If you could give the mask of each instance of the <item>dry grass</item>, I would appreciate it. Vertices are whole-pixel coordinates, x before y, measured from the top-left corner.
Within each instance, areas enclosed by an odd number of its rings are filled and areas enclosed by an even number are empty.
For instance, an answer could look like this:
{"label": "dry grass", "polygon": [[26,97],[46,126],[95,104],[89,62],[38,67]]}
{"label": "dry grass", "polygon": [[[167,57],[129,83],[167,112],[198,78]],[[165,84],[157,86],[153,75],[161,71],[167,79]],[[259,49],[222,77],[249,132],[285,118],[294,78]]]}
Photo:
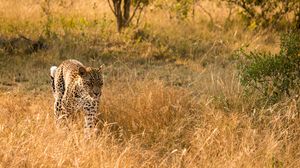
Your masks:
{"label": "dry grass", "polygon": [[271,166],[280,167],[296,167],[300,165],[299,154],[300,147],[299,140],[299,118],[295,100],[290,100],[283,104],[278,104],[268,109],[262,109],[259,115],[250,116],[242,112],[233,112],[227,113],[211,106],[209,101],[198,101],[197,97],[192,97],[187,90],[164,86],[160,81],[132,81],[131,85],[118,85],[106,86],[102,102],[102,118],[105,123],[100,136],[89,140],[84,139],[82,128],[82,121],[79,117],[70,132],[64,132],[56,129],[53,118],[51,93],[37,93],[9,92],[1,94],[0,112],[1,130],[0,136],[1,146],[0,159],[1,167],[112,167],[204,167],[208,166],[215,167],[267,167]]}
{"label": "dry grass", "polygon": [[[185,21],[177,20],[171,10],[157,8],[160,4],[166,7],[169,1],[157,1],[142,14],[142,21],[138,29],[142,30],[141,41],[134,39],[136,28],[130,28],[122,34],[116,34],[114,20],[106,2],[77,0],[71,7],[68,2],[63,6],[57,1],[53,0],[52,8],[53,20],[51,31],[57,36],[47,39],[48,49],[31,54],[19,52],[8,53],[0,48],[0,167],[300,167],[300,123],[298,98],[287,98],[274,105],[264,107],[256,105],[257,95],[244,96],[243,89],[239,82],[236,64],[239,60],[232,55],[234,50],[246,45],[255,50],[276,52],[279,46],[277,33],[271,32],[261,32],[249,31],[242,26],[237,15],[233,14],[229,26],[224,19],[229,11],[224,4],[219,4],[214,1],[201,1],[201,5],[212,12],[215,25],[211,25],[208,15],[202,15],[201,8],[197,7],[194,21],[190,17]],[[50,90],[48,72],[50,66],[69,58],[75,58],[88,65],[95,66],[105,63],[105,84],[101,101],[101,114],[100,135],[89,140],[84,138],[82,113],[71,124],[71,130],[66,132],[55,127],[53,111],[53,99]],[[7,38],[22,34],[34,39],[43,34],[46,18],[40,7],[41,3],[35,0],[10,1],[0,0],[0,22],[0,35]]]}

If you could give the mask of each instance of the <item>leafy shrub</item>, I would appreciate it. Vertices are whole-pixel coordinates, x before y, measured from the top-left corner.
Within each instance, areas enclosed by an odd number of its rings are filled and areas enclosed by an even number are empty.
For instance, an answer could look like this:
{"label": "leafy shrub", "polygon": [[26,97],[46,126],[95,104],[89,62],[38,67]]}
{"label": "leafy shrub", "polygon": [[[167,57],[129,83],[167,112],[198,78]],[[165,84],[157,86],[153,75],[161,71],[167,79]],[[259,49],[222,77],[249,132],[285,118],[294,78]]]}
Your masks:
{"label": "leafy shrub", "polygon": [[300,22],[300,5],[299,0],[244,0],[224,0],[226,1],[237,6],[241,8],[242,10],[241,14],[248,20],[248,24],[249,24],[251,28],[259,26],[265,27],[270,26],[276,26],[283,20],[289,16],[292,16],[292,21],[299,30]]}
{"label": "leafy shrub", "polygon": [[173,6],[172,10],[176,13],[176,18],[182,20],[186,19],[188,16],[192,5],[192,1],[190,0],[177,0],[177,1]]}
{"label": "leafy shrub", "polygon": [[262,94],[263,98],[265,98],[271,102],[275,102],[279,100],[282,96],[287,95],[289,96],[296,93],[299,89],[300,85],[300,31],[296,32],[293,32],[282,35],[281,40],[280,52],[276,54],[267,53],[255,52],[246,53],[244,50],[240,50],[239,55],[246,57],[246,61],[242,64],[241,69],[241,83],[246,87],[247,91],[257,90]]}

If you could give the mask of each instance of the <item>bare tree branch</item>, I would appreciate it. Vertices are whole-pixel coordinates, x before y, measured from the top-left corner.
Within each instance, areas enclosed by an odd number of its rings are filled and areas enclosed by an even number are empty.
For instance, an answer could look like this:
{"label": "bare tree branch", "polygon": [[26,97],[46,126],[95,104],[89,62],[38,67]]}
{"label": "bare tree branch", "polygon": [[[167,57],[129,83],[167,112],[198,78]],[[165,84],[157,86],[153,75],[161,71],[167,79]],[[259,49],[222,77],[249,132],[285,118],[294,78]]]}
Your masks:
{"label": "bare tree branch", "polygon": [[117,16],[115,11],[112,6],[110,0],[107,0],[110,8],[115,16]]}
{"label": "bare tree branch", "polygon": [[135,15],[137,10],[140,6],[141,0],[139,0],[136,7],[135,7],[134,11],[132,15],[126,23],[126,25],[129,24]]}
{"label": "bare tree branch", "polygon": [[141,14],[143,10],[144,6],[142,6],[137,17],[136,25],[138,25],[140,20]]}
{"label": "bare tree branch", "polygon": [[211,23],[214,24],[214,21],[212,15],[199,3],[198,5],[204,12],[205,13],[209,16]]}

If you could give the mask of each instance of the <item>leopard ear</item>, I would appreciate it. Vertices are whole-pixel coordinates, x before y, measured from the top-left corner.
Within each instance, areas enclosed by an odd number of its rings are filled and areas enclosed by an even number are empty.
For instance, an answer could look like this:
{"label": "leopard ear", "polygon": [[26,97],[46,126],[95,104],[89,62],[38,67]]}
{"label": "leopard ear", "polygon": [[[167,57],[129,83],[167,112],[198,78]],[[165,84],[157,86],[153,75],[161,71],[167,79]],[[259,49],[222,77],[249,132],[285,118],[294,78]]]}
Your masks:
{"label": "leopard ear", "polygon": [[79,75],[81,76],[85,76],[86,74],[86,69],[83,67],[79,67]]}
{"label": "leopard ear", "polygon": [[104,64],[103,64],[97,69],[100,71],[102,71],[104,67]]}

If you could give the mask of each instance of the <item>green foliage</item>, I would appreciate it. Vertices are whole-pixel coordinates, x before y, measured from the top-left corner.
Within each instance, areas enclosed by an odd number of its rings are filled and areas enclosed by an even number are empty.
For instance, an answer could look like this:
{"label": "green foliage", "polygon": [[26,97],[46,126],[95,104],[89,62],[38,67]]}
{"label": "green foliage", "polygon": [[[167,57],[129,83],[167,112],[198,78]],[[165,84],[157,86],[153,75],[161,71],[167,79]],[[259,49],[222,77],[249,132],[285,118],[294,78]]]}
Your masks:
{"label": "green foliage", "polygon": [[256,28],[258,26],[263,27],[274,26],[278,26],[283,20],[287,21],[290,20],[285,18],[291,17],[293,19],[291,19],[294,25],[299,28],[299,24],[300,4],[299,0],[244,0],[224,0],[232,4],[236,5],[242,9],[241,13],[244,19],[247,20],[250,29]]}
{"label": "green foliage", "polygon": [[300,36],[299,32],[288,33],[283,35],[281,39],[281,49],[279,53],[275,54],[267,53],[253,52],[247,53],[242,49],[238,55],[246,57],[246,61],[241,67],[241,83],[246,87],[248,91],[258,90],[263,96],[265,98],[271,102],[275,102],[279,100],[282,96],[287,95],[289,96],[296,93],[299,89],[300,85]]}
{"label": "green foliage", "polygon": [[144,6],[145,6],[149,5],[150,1],[151,0],[133,0],[132,2],[135,7],[138,3],[140,3]]}
{"label": "green foliage", "polygon": [[187,18],[191,8],[192,4],[192,0],[176,0],[178,1],[174,4],[173,5],[172,10],[176,13],[176,17],[181,20],[183,20]]}
{"label": "green foliage", "polygon": [[41,5],[41,8],[46,18],[46,21],[43,27],[44,27],[43,29],[46,36],[47,37],[53,36],[52,35],[51,27],[53,23],[53,17],[51,11],[51,0],[45,0],[43,1],[42,1],[40,5]]}

